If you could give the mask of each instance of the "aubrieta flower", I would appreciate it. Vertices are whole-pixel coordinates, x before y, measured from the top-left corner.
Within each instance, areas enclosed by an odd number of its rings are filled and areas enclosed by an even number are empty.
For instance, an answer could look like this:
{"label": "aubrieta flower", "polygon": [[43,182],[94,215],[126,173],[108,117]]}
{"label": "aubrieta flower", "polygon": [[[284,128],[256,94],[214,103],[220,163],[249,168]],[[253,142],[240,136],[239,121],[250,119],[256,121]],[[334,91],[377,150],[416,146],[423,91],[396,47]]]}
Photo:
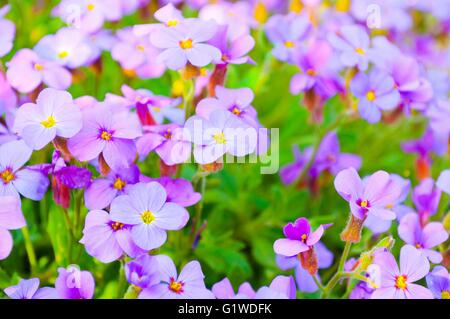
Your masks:
{"label": "aubrieta flower", "polygon": [[82,126],[82,114],[78,106],[74,104],[70,93],[49,88],[40,92],[35,104],[31,103],[27,103],[23,105],[18,109],[15,120],[13,129],[33,150],[39,150],[44,147],[56,137],[71,138],[81,130]]}
{"label": "aubrieta flower", "polygon": [[434,180],[430,178],[427,178],[414,188],[412,194],[412,199],[415,206],[418,212],[421,217],[421,222],[425,222],[428,218],[436,213],[438,208],[442,192],[435,184]]}
{"label": "aubrieta flower", "polygon": [[128,167],[134,160],[136,156],[136,149],[134,139],[142,135],[140,125],[136,116],[118,107],[112,112],[113,105],[104,104],[100,104],[91,109],[83,111],[83,126],[80,132],[68,140],[68,148],[72,155],[81,161],[89,161],[94,159],[101,155],[106,163],[109,167],[116,170],[124,167]]}
{"label": "aubrieta flower", "polygon": [[79,29],[69,27],[60,29],[55,35],[46,35],[38,42],[34,48],[34,51],[43,59],[54,62],[60,65],[73,69],[77,68],[86,64],[91,55],[91,50],[86,40],[86,35]]}
{"label": "aubrieta flower", "polygon": [[338,173],[335,179],[334,184],[337,191],[350,205],[351,212],[358,220],[365,220],[370,213],[381,219],[392,220],[396,218],[396,214],[388,205],[393,203],[400,195],[401,190],[396,183],[393,183],[389,174],[384,171],[377,171],[369,177],[363,182],[354,168],[348,168]]}
{"label": "aubrieta flower", "polygon": [[13,47],[13,43],[16,29],[14,23],[10,21],[3,18],[8,12],[11,6],[7,5],[0,9],[0,30],[3,30],[0,34],[0,58],[4,56],[10,52]]}
{"label": "aubrieta flower", "polygon": [[158,56],[157,60],[163,62],[169,69],[178,70],[184,67],[188,62],[197,67],[203,67],[214,61],[219,61],[221,58],[221,51],[215,47],[205,43],[213,37],[217,29],[217,24],[213,21],[202,21],[197,19],[193,19],[180,26],[159,28],[151,33],[150,39],[152,44],[156,47],[164,51]]}
{"label": "aubrieta flower", "polygon": [[400,252],[400,266],[398,266],[394,256],[389,252],[385,252],[377,254],[373,263],[379,266],[380,276],[380,286],[372,294],[371,299],[434,299],[431,291],[424,287],[413,283],[425,277],[429,273],[430,265],[426,257],[417,249],[410,245],[404,245]]}
{"label": "aubrieta flower", "polygon": [[56,63],[45,60],[41,58],[33,51],[29,49],[20,49],[8,64],[8,69],[6,75],[10,85],[21,93],[29,93],[36,89],[41,83],[53,88],[63,90],[67,89],[71,85],[72,79],[72,75],[68,70]]}
{"label": "aubrieta flower", "polygon": [[407,244],[415,246],[418,249],[433,263],[440,263],[443,258],[440,253],[432,249],[433,248],[448,240],[449,236],[442,223],[438,222],[431,222],[422,227],[419,215],[415,213],[410,213],[402,218],[398,227],[398,233],[400,238]]}
{"label": "aubrieta flower", "polygon": [[136,184],[139,180],[139,168],[135,165],[131,165],[127,168],[121,168],[117,170],[111,170],[109,174],[104,178],[96,178],[86,189],[84,196],[86,207],[92,210],[107,208],[115,197],[125,194],[130,185]]}
{"label": "aubrieta flower", "polygon": [[293,145],[292,150],[294,157],[294,162],[291,163],[284,166],[280,169],[280,177],[283,184],[288,185],[293,183],[299,178],[303,168],[309,160],[312,154],[312,147],[306,147],[302,153],[298,145]]}
{"label": "aubrieta flower", "polygon": [[421,138],[414,140],[409,140],[402,143],[401,146],[402,150],[406,153],[414,153],[418,155],[418,156],[415,162],[416,170],[417,175],[420,180],[423,180],[430,177],[430,170],[432,159],[431,153],[436,151],[436,144],[438,144],[432,130],[427,129]]}
{"label": "aubrieta flower", "polygon": [[430,106],[428,110],[426,111],[426,115],[429,119],[430,127],[436,135],[446,137],[450,136],[450,102],[447,98],[446,100],[440,100]]}
{"label": "aubrieta flower", "polygon": [[238,290],[238,293],[235,293],[231,283],[227,277],[212,286],[212,291],[217,299],[295,299],[296,295],[296,289],[294,280],[292,276],[276,276],[269,286],[264,286],[255,291],[251,285],[247,282],[241,284]]}
{"label": "aubrieta flower", "polygon": [[440,299],[450,299],[450,276],[446,268],[442,266],[436,266],[430,274],[426,278],[427,285],[433,294],[435,298]]}
{"label": "aubrieta flower", "polygon": [[450,194],[450,170],[448,169],[443,171],[442,171],[436,183],[436,186],[440,189],[448,194]]}
{"label": "aubrieta flower", "polygon": [[32,169],[28,167],[22,168],[22,167],[31,157],[32,151],[25,143],[23,140],[18,140],[6,143],[0,146],[0,196],[5,196],[9,195],[19,198],[19,193],[25,197],[37,201],[42,199],[49,185],[49,179],[41,171]]}
{"label": "aubrieta flower", "polygon": [[135,245],[132,239],[130,231],[131,226],[118,222],[112,221],[110,214],[103,210],[92,210],[87,214],[83,232],[83,236],[80,242],[85,246],[87,253],[104,263],[108,263],[119,259],[125,254],[131,257],[135,257],[146,252]]}
{"label": "aubrieta flower", "polygon": [[155,19],[162,23],[166,26],[169,27],[173,27],[178,25],[184,21],[184,18],[181,11],[176,8],[172,3],[168,3],[168,4],[163,7],[162,7],[156,11],[154,15]]}
{"label": "aubrieta flower", "polygon": [[148,36],[136,36],[132,28],[126,28],[117,32],[118,41],[112,48],[111,53],[113,58],[118,61],[123,69],[127,71],[135,71],[138,76],[142,78],[154,78],[159,77],[164,73],[165,69],[164,64],[156,60],[156,58],[160,52],[151,44]]}
{"label": "aubrieta flower", "polygon": [[17,105],[17,97],[14,91],[2,72],[0,72],[0,114],[2,114],[14,109]]}
{"label": "aubrieta flower", "polygon": [[[122,16],[122,4],[120,0],[64,0],[54,9],[54,14],[58,16],[67,23],[79,28],[88,33],[90,33],[100,30],[105,21],[118,21]],[[74,17],[74,13],[78,14],[78,16]],[[132,2],[131,0],[126,2]]]}
{"label": "aubrieta flower", "polygon": [[361,116],[363,118],[370,123],[376,123],[380,121],[382,114],[381,110],[392,110],[397,107],[400,102],[400,95],[397,89],[395,89],[395,83],[392,77],[379,70],[373,70],[367,75],[363,73],[359,73],[351,80],[350,87],[351,91],[359,100],[358,109]]}
{"label": "aubrieta flower", "polygon": [[92,275],[89,271],[81,271],[76,265],[72,265],[66,268],[58,268],[58,272],[59,274],[55,282],[55,287],[57,291],[59,296],[64,299],[92,299],[94,294],[95,287],[95,283],[94,279]]}
{"label": "aubrieta flower", "polygon": [[183,163],[187,161],[191,154],[191,143],[185,136],[183,128],[175,124],[168,124],[164,125],[144,126],[144,135],[137,140],[136,145],[138,153],[141,159],[146,158],[150,152],[155,151],[161,159],[166,165],[174,165]]}
{"label": "aubrieta flower", "polygon": [[115,198],[111,204],[111,219],[116,222],[131,225],[131,235],[135,243],[142,249],[149,250],[157,248],[164,244],[167,238],[166,230],[179,230],[185,226],[189,218],[189,214],[183,207],[173,203],[167,202],[167,194],[164,188],[159,183],[153,182],[148,183],[139,183],[130,187],[127,194]]}
{"label": "aubrieta flower", "polygon": [[8,287],[4,289],[5,294],[12,299],[60,299],[59,294],[55,288],[47,287],[39,288],[40,282],[39,278],[33,278],[29,279],[21,279],[17,285]]}
{"label": "aubrieta flower", "polygon": [[135,259],[125,264],[125,275],[129,283],[135,287],[144,288],[155,285],[160,283],[160,277],[158,273],[159,267],[158,260],[155,256],[151,256],[147,254],[143,254]]}
{"label": "aubrieta flower", "polygon": [[155,179],[145,178],[141,178],[141,180],[146,182],[155,181],[162,185],[165,189],[167,194],[167,202],[171,202],[179,205],[184,207],[188,207],[194,205],[199,202],[202,197],[200,193],[194,191],[193,186],[191,182],[187,180],[182,178],[178,178],[174,179],[166,176],[163,176]]}
{"label": "aubrieta flower", "polygon": [[8,230],[12,230],[19,229],[26,226],[26,222],[22,213],[20,200],[16,197],[12,196],[0,196],[0,260],[6,259],[12,251],[13,245],[13,239]]}
{"label": "aubrieta flower", "polygon": [[[276,255],[276,262],[278,266],[282,270],[295,269],[295,277],[297,285],[298,290],[302,292],[312,293],[319,289],[312,276],[308,271],[303,268],[300,261],[297,256],[288,257],[280,255]],[[317,242],[314,247],[317,255],[318,263],[318,269],[323,269],[327,268],[331,266],[333,261],[333,253],[329,250],[326,247],[322,242]],[[318,278],[321,277],[317,274]]]}
{"label": "aubrieta flower", "polygon": [[202,164],[207,164],[212,163],[221,158],[226,153],[239,157],[253,153],[256,149],[258,136],[255,128],[249,126],[239,119],[234,116],[231,112],[223,110],[216,110],[211,112],[208,120],[198,116],[194,116],[188,119],[184,127],[188,131],[186,134],[190,140],[195,146],[193,151],[195,162]]}
{"label": "aubrieta flower", "polygon": [[175,266],[172,260],[168,256],[162,255],[158,255],[153,258],[157,259],[160,283],[149,286],[143,290],[139,295],[139,299],[214,299],[214,294],[205,287],[203,274],[200,263],[197,261],[192,261],[186,264],[180,273],[178,274]]}
{"label": "aubrieta flower", "polygon": [[366,31],[363,27],[356,25],[344,25],[338,32],[338,34],[331,34],[328,38],[328,40],[339,53],[339,57],[342,64],[347,67],[353,67],[357,66],[359,70],[364,71],[368,68],[371,51],[370,47],[370,38]]}
{"label": "aubrieta flower", "polygon": [[305,39],[309,32],[312,26],[309,20],[306,16],[291,13],[287,15],[275,15],[270,18],[266,24],[266,32],[269,39],[274,45],[272,53],[276,58],[282,61],[293,62],[294,55],[295,51],[300,49],[301,41]]}

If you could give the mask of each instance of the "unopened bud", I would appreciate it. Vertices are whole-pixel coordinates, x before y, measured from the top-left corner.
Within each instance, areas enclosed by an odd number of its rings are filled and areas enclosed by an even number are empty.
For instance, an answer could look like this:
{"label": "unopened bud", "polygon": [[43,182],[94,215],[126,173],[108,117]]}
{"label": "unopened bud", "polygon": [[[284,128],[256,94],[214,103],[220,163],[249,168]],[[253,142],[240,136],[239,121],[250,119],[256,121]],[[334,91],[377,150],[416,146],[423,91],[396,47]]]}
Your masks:
{"label": "unopened bud", "polygon": [[352,214],[350,219],[346,227],[342,233],[341,234],[341,239],[346,242],[357,243],[360,241],[361,237],[361,233],[364,221],[364,219],[362,220],[357,218]]}

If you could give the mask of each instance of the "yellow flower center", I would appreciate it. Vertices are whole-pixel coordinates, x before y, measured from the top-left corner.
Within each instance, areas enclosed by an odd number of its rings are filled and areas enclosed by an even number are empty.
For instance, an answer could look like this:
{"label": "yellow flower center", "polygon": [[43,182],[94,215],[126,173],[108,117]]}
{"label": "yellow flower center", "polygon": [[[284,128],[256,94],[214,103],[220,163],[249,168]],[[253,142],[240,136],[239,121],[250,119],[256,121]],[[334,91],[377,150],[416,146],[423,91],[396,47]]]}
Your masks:
{"label": "yellow flower center", "polygon": [[124,181],[119,177],[114,181],[113,187],[118,190],[122,190],[126,185],[126,182]]}
{"label": "yellow flower center", "polygon": [[7,184],[12,181],[15,177],[11,169],[5,169],[0,175],[1,179],[2,179],[4,184]]}
{"label": "yellow flower center", "polygon": [[336,3],[336,10],[339,12],[348,12],[350,8],[350,0],[338,0]]}
{"label": "yellow flower center", "polygon": [[172,137],[172,133],[170,129],[168,129],[165,133],[164,131],[163,137],[167,139],[171,139]]}
{"label": "yellow flower center", "polygon": [[144,211],[141,215],[141,217],[142,221],[146,224],[151,224],[155,219],[155,218],[154,214],[150,211]]}
{"label": "yellow flower center", "polygon": [[232,112],[233,114],[238,116],[241,115],[242,111],[237,107],[235,107],[237,106],[233,107]]}
{"label": "yellow flower center", "polygon": [[356,48],[355,51],[357,54],[364,55],[365,53],[364,49],[360,48]]}
{"label": "yellow flower center", "polygon": [[316,75],[316,71],[313,69],[309,69],[306,71],[307,75],[311,76],[315,76]]}
{"label": "yellow flower center", "polygon": [[58,57],[62,59],[66,58],[67,56],[68,58],[69,53],[66,51],[61,51],[60,53],[59,51]]}
{"label": "yellow flower center", "polygon": [[40,123],[46,128],[52,128],[56,123],[56,121],[54,117],[52,116],[50,116],[45,120]]}
{"label": "yellow flower center", "polygon": [[265,23],[268,17],[268,12],[266,7],[264,3],[260,1],[255,5],[254,12],[254,17],[256,21],[262,24],[263,23]]}
{"label": "yellow flower center", "polygon": [[136,46],[136,49],[140,51],[144,51],[145,49],[146,48],[142,45],[140,44]]}
{"label": "yellow flower center", "polygon": [[403,275],[401,275],[396,278],[395,288],[405,290],[407,289],[407,277]]}
{"label": "yellow flower center", "polygon": [[296,44],[292,41],[285,41],[284,45],[285,45],[286,48],[293,48],[295,45]]}
{"label": "yellow flower center", "polygon": [[183,284],[172,279],[170,282],[169,287],[170,290],[178,294],[182,292],[183,286]]}
{"label": "yellow flower center", "polygon": [[368,205],[368,201],[367,200],[363,200],[360,205],[361,207],[366,208]]}
{"label": "yellow flower center", "polygon": [[159,107],[154,107],[151,109],[155,112],[159,112],[157,113],[161,112],[161,108]]}
{"label": "yellow flower center", "polygon": [[302,234],[301,239],[302,242],[305,243],[307,238],[307,234]]}
{"label": "yellow flower center", "polygon": [[387,209],[391,209],[395,206],[393,204],[389,204],[387,205],[386,206]]}
{"label": "yellow flower center", "polygon": [[302,1],[300,0],[292,0],[290,4],[289,10],[292,12],[296,13],[300,13],[302,11],[303,7]]}
{"label": "yellow flower center", "polygon": [[376,99],[376,95],[374,91],[372,89],[370,92],[369,90],[366,94],[366,96],[367,100],[371,102],[375,100]]}
{"label": "yellow flower center", "polygon": [[122,223],[116,222],[114,222],[110,224],[111,228],[115,231],[120,230],[124,227],[124,224]]}
{"label": "yellow flower center", "polygon": [[44,68],[45,67],[41,64],[38,63],[34,64],[34,69],[38,71],[42,71]]}
{"label": "yellow flower center", "polygon": [[226,140],[225,135],[222,131],[221,133],[218,133],[213,136],[214,139],[217,144],[226,144]]}
{"label": "yellow flower center", "polygon": [[179,42],[179,44],[182,49],[189,49],[193,47],[193,40],[191,39],[185,39],[187,40],[183,40]]}
{"label": "yellow flower center", "polygon": [[95,9],[95,5],[91,3],[90,2],[87,6],[88,11],[91,11]]}
{"label": "yellow flower center", "polygon": [[108,131],[104,131],[101,133],[101,137],[100,135],[101,139],[102,139],[106,141],[110,141],[112,136],[111,133],[107,132]]}
{"label": "yellow flower center", "polygon": [[448,291],[444,291],[446,290],[442,291],[441,296],[442,299],[450,299],[450,292]]}
{"label": "yellow flower center", "polygon": [[417,243],[416,242],[415,246],[418,250],[419,249],[423,248],[422,245],[423,244]]}
{"label": "yellow flower center", "polygon": [[174,19],[170,19],[172,20],[167,21],[166,25],[169,27],[173,27],[177,25],[178,25],[178,20]]}

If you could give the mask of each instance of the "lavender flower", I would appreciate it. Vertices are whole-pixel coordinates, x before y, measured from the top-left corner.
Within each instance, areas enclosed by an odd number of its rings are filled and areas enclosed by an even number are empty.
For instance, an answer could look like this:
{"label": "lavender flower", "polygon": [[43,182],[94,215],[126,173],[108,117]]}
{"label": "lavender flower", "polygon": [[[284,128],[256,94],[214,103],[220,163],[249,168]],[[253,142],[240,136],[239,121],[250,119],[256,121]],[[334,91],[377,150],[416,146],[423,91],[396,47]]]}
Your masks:
{"label": "lavender flower", "polygon": [[219,49],[221,53],[221,60],[216,62],[219,64],[241,64],[254,62],[247,54],[254,48],[255,42],[251,35],[247,34],[243,34],[236,37],[231,34],[228,26],[219,26],[217,31],[213,38],[208,41],[209,44]]}
{"label": "lavender flower", "polygon": [[191,182],[182,178],[173,179],[169,177],[164,176],[155,179],[145,178],[140,179],[146,182],[155,181],[162,185],[165,189],[167,193],[167,202],[172,202],[179,205],[184,207],[188,207],[194,205],[199,202],[202,197],[200,193],[194,191],[193,186]]}
{"label": "lavender flower", "polygon": [[449,194],[450,194],[450,170],[446,170],[442,171],[436,183],[436,186],[443,191]]}
{"label": "lavender flower", "polygon": [[67,268],[58,268],[58,276],[55,283],[55,287],[60,297],[64,299],[92,299],[94,294],[95,287],[95,283],[94,279],[92,275],[89,271],[81,271],[76,265],[72,265]]}
{"label": "lavender flower", "polygon": [[0,30],[1,28],[2,32],[0,35],[0,58],[4,56],[10,52],[13,47],[13,43],[16,29],[14,24],[10,21],[3,18],[5,14],[9,11],[10,6],[6,5],[0,9]]}
{"label": "lavender flower", "polygon": [[12,299],[59,299],[59,295],[55,288],[46,287],[40,288],[39,287],[40,282],[39,278],[33,278],[31,279],[21,279],[17,285],[9,287],[4,290],[5,294]]}
{"label": "lavender flower", "polygon": [[0,260],[6,259],[11,252],[13,245],[13,239],[11,235],[8,230],[19,229],[26,226],[26,222],[22,213],[21,207],[21,203],[19,199],[13,196],[0,196]]}
{"label": "lavender flower", "polygon": [[433,270],[426,278],[428,288],[430,289],[436,299],[450,299],[450,276],[446,268],[442,266],[436,266]]}
{"label": "lavender flower", "polygon": [[160,283],[159,269],[158,258],[145,254],[144,254],[129,262],[125,266],[125,275],[129,283],[137,287],[142,288],[146,288],[150,286],[156,285]]}

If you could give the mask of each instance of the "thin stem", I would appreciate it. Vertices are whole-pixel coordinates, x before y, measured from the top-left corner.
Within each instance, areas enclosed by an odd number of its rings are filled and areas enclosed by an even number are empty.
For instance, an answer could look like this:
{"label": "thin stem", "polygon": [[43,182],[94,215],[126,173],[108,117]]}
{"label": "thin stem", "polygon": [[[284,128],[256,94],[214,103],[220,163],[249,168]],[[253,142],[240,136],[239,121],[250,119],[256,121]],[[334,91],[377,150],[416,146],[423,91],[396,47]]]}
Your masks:
{"label": "thin stem", "polygon": [[197,204],[195,207],[195,212],[194,227],[192,233],[192,242],[191,240],[192,245],[190,246],[194,245],[197,235],[197,233],[201,226],[202,218],[202,214],[204,202],[204,197],[206,186],[206,176],[202,175],[200,178],[199,182],[200,184],[199,191],[201,194],[201,199]]}
{"label": "thin stem", "polygon": [[121,295],[122,297],[125,286],[125,279],[124,266],[125,262],[123,258],[121,259],[120,260],[120,265],[119,272],[118,276],[119,276],[118,280],[117,291],[117,298],[121,298]]}
{"label": "thin stem", "polygon": [[324,287],[317,276],[317,274],[313,276],[312,276],[314,281],[319,289],[320,290],[323,292],[324,292]]}
{"label": "thin stem", "polygon": [[63,208],[63,214],[65,219],[66,225],[67,230],[69,234],[68,256],[68,262],[71,263],[72,261],[72,248],[75,240],[74,237],[74,231],[72,223],[67,209]]}
{"label": "thin stem", "polygon": [[26,226],[21,229],[24,239],[25,247],[27,254],[31,270],[31,274],[34,274],[37,269],[37,262],[35,253],[33,245],[30,236],[29,230],[27,226]]}
{"label": "thin stem", "polygon": [[351,247],[352,243],[350,242],[346,242],[343,253],[340,260],[339,264],[338,269],[334,275],[329,281],[327,285],[325,286],[324,291],[323,297],[327,299],[332,290],[343,275],[344,273],[343,271],[345,263],[348,257]]}

